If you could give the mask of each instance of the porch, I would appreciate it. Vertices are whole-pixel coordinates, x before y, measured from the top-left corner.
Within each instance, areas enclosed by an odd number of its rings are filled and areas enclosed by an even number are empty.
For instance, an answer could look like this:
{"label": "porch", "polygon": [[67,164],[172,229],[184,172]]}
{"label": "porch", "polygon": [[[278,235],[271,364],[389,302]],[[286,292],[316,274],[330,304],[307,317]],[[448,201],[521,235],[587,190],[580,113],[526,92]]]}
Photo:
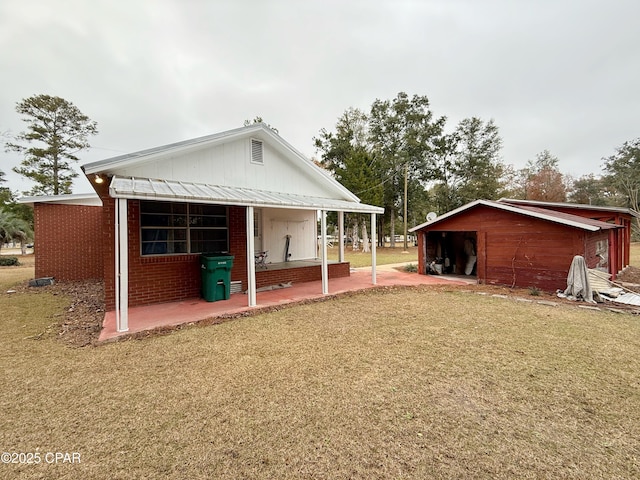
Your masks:
{"label": "porch", "polygon": [[[182,301],[129,308],[129,331],[119,333],[116,328],[116,311],[111,311],[106,313],[99,341],[101,342],[150,330],[174,327],[183,324],[194,323],[208,319],[223,318],[281,305],[293,304],[315,299],[328,298],[323,292],[322,280],[294,283],[289,287],[256,292],[256,307],[248,307],[246,293],[233,293],[227,301],[207,302],[199,297]],[[405,272],[397,269],[400,265],[377,266],[377,284],[371,284],[371,267],[352,270],[350,276],[331,279],[329,286],[329,294],[334,295],[373,288],[394,286],[431,285],[443,284],[463,285],[470,281],[448,279],[441,276],[431,276]],[[272,264],[273,268],[278,268],[281,264]],[[282,262],[288,264],[294,262]]]}

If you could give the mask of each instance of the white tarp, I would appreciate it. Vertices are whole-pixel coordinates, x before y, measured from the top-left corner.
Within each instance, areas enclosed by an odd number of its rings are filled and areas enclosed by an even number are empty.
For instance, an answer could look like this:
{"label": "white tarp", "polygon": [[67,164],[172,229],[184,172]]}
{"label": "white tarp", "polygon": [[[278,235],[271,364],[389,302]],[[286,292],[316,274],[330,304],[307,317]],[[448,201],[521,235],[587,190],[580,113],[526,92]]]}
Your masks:
{"label": "white tarp", "polygon": [[585,260],[582,256],[577,255],[573,258],[567,278],[567,287],[564,292],[568,299],[581,299],[590,303],[595,303],[592,290],[589,281],[589,275]]}

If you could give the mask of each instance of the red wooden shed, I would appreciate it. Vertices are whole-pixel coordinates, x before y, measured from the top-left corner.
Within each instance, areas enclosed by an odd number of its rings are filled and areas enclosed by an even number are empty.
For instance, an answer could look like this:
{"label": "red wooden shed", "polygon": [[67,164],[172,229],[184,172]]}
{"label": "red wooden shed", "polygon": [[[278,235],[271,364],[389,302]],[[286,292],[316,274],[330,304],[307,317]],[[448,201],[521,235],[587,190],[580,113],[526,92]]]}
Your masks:
{"label": "red wooden shed", "polygon": [[498,201],[504,203],[519,206],[529,206],[547,209],[579,216],[614,224],[619,225],[623,227],[623,232],[618,234],[616,248],[617,255],[616,264],[619,270],[629,265],[630,259],[630,247],[632,232],[632,224],[635,219],[640,218],[640,214],[636,211],[624,208],[607,206],[599,206],[580,204],[545,202],[529,200],[520,200],[503,198]]}
{"label": "red wooden shed", "polygon": [[582,208],[568,204],[553,204],[541,202],[529,203],[503,199],[498,201],[477,200],[411,229],[417,235],[419,251],[419,274],[442,273],[475,275],[479,283],[528,288],[535,287],[548,291],[565,288],[568,270],[574,255],[583,255],[589,268],[599,268],[615,276],[628,262],[631,220],[637,213],[629,210],[606,207]]}

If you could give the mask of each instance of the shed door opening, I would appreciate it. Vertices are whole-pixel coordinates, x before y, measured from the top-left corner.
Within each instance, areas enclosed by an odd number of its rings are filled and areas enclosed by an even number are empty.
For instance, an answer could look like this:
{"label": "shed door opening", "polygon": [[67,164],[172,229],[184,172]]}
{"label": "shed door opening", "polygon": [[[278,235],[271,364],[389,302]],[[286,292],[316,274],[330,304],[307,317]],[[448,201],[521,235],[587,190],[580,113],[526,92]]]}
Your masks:
{"label": "shed door opening", "polygon": [[477,266],[477,233],[474,231],[428,231],[425,236],[425,269],[427,274],[446,274],[476,276]]}

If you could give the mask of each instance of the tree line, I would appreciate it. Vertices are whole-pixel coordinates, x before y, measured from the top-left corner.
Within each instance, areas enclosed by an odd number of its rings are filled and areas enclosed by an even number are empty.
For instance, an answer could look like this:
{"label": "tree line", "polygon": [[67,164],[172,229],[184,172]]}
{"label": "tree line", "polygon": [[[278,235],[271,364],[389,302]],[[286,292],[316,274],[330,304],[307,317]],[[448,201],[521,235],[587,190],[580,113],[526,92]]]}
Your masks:
{"label": "tree line", "polygon": [[[603,176],[590,174],[574,179],[560,172],[559,159],[545,149],[521,169],[505,164],[501,156],[502,139],[495,121],[472,117],[461,120],[449,134],[445,130],[447,117],[433,115],[428,97],[400,92],[395,98],[386,100],[376,99],[367,112],[349,107],[338,119],[333,131],[322,128],[313,142],[320,155],[318,163],[365,203],[385,207],[385,214],[379,220],[380,241],[388,234],[394,247],[400,223],[406,228],[423,222],[428,212],[443,214],[476,199],[497,199],[501,197],[547,201],[621,206],[639,210],[640,168],[640,138],[626,142],[609,157],[603,159]],[[55,195],[71,193],[73,179],[78,176],[72,165],[79,160],[78,152],[89,148],[88,138],[98,132],[97,123],[82,113],[73,103],[56,96],[36,95],[16,103],[16,109],[28,128],[12,138],[5,134],[5,150],[22,154],[23,160],[13,171],[36,183],[25,195]],[[0,171],[0,242],[31,239],[33,222],[31,209],[16,202],[19,193],[8,189],[4,171]],[[356,246],[360,236],[366,249],[368,243],[367,223],[361,215],[351,214],[346,219]],[[257,116],[252,123],[264,121]]]}
{"label": "tree line", "polygon": [[[477,199],[495,200],[504,197],[553,202],[566,202],[627,207],[638,211],[638,191],[640,187],[640,138],[624,143],[609,157],[602,160],[603,176],[588,174],[576,179],[561,173],[559,159],[547,150],[540,152],[521,169],[505,163],[501,154],[503,142],[496,122],[475,117],[465,118],[449,133],[445,131],[446,117],[433,115],[427,96],[400,94],[389,100],[375,99],[368,111],[350,107],[339,117],[333,130],[321,129],[313,142],[320,156],[318,163],[329,171],[346,187],[360,197],[363,202],[384,207],[385,213],[377,230],[390,236],[391,246],[395,246],[395,236],[400,232],[398,224],[413,226],[424,222],[428,212],[445,213]],[[348,215],[348,222],[356,237],[366,224],[362,215]],[[365,229],[360,236],[368,236]],[[638,223],[634,227],[638,235]]]}

